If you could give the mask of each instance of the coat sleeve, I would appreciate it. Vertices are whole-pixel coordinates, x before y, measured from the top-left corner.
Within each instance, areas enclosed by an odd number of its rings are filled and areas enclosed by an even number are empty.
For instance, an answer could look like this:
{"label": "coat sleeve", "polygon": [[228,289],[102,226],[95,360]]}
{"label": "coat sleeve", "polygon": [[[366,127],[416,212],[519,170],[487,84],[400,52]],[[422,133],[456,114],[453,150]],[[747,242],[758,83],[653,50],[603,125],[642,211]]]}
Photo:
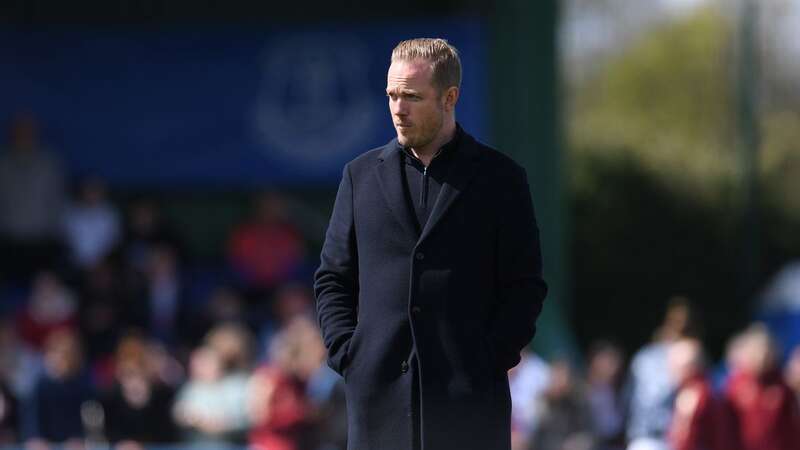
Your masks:
{"label": "coat sleeve", "polygon": [[498,303],[491,318],[489,330],[489,337],[494,353],[497,365],[504,369],[509,369],[519,363],[521,350],[532,340],[536,330],[535,322],[542,309],[542,304],[547,292],[547,286],[542,276],[542,261],[540,247],[539,232],[525,170],[518,166],[514,166],[514,173],[508,179],[499,195],[502,200],[498,231],[496,237],[497,247],[496,282]]}
{"label": "coat sleeve", "polygon": [[314,289],[318,319],[324,343],[328,352],[328,365],[341,376],[347,364],[347,350],[357,322],[358,286],[358,270],[353,208],[353,189],[348,165],[346,166],[338,190],[332,214],[326,234],[321,254],[321,263],[314,276]]}

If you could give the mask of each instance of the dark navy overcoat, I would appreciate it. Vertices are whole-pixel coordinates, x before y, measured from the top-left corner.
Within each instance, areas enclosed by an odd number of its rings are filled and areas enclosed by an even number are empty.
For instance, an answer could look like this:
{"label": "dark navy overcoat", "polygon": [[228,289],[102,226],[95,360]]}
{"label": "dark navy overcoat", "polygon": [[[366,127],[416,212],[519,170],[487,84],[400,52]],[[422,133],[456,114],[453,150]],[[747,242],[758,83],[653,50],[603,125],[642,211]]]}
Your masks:
{"label": "dark navy overcoat", "polygon": [[521,349],[532,339],[547,287],[542,277],[539,235],[525,170],[510,158],[463,133],[427,223],[420,233],[415,226],[413,211],[406,202],[401,168],[401,149],[396,140],[363,154],[345,166],[315,277],[315,290],[318,318],[331,367],[344,377],[348,412],[348,450],[510,450],[510,400],[507,371],[519,362]]}

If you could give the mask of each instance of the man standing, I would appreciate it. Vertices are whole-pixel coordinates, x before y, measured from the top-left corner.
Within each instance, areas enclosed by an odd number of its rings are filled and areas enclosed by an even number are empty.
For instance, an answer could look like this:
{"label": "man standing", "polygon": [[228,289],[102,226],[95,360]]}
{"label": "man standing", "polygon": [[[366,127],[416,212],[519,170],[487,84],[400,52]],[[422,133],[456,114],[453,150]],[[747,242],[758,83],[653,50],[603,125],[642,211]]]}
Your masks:
{"label": "man standing", "polygon": [[503,154],[476,141],[456,123],[454,110],[460,93],[461,67],[457,50],[443,39],[415,39],[399,43],[393,51],[385,89],[397,138],[354,159],[345,166],[315,278],[318,317],[330,366],[344,377],[348,409],[349,450],[510,450],[510,401],[507,371],[519,362],[521,349],[531,341],[547,288],[542,276],[538,229],[524,169]]}

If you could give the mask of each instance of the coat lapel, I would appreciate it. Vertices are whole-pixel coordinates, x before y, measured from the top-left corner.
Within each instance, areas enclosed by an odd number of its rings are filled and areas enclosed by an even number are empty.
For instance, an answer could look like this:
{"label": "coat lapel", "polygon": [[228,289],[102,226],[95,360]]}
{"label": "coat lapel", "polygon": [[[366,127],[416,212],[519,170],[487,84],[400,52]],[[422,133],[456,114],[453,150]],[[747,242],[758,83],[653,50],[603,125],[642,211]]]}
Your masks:
{"label": "coat lapel", "polygon": [[418,240],[417,245],[423,242],[445,215],[451,206],[465,189],[470,181],[477,172],[479,151],[473,138],[464,132],[461,142],[456,149],[456,154],[452,165],[448,171],[434,206]]}
{"label": "coat lapel", "polygon": [[401,167],[400,148],[395,139],[388,144],[379,156],[378,163],[375,168],[379,186],[385,198],[387,205],[397,220],[414,240],[416,240],[417,232],[416,227],[408,207],[404,194],[403,187],[403,181],[401,178]]}

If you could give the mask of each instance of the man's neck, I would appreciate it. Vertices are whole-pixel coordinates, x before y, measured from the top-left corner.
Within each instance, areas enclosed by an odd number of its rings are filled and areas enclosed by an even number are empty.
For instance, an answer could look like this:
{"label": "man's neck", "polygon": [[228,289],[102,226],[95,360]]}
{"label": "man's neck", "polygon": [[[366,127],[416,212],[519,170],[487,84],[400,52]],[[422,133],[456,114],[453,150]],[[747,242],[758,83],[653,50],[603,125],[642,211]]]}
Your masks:
{"label": "man's neck", "polygon": [[410,148],[412,154],[416,157],[427,167],[440,148],[450,141],[454,137],[456,130],[455,120],[450,120],[445,122],[436,138],[427,145],[423,147],[415,148]]}

